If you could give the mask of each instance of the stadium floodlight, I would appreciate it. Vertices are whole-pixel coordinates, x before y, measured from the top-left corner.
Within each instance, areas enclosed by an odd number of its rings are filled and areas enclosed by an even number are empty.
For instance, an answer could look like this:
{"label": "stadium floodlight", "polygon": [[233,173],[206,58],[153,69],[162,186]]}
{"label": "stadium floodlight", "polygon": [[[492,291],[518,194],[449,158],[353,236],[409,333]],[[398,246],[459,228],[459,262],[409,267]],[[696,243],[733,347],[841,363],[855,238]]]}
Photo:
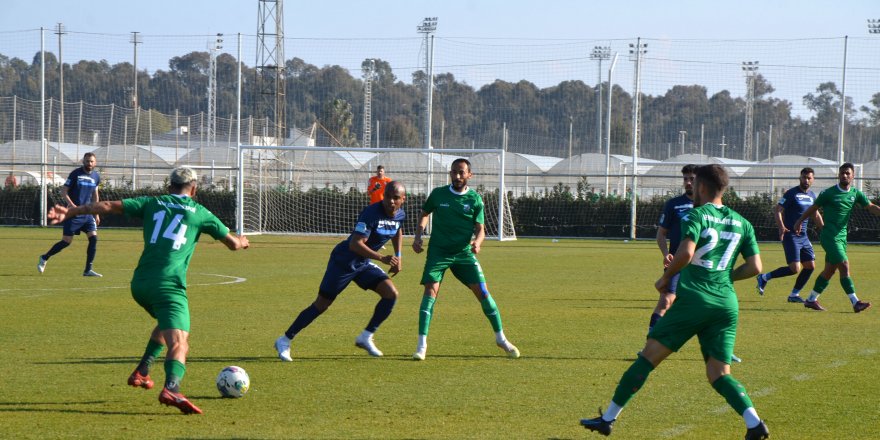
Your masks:
{"label": "stadium floodlight", "polygon": [[59,22],[56,27],[56,33],[58,36],[58,53],[59,75],[59,100],[60,102],[59,111],[58,142],[64,142],[64,84],[62,50],[62,36],[66,34],[64,24]]}
{"label": "stadium floodlight", "polygon": [[435,32],[437,28],[438,17],[427,17],[423,19],[423,21],[417,28],[417,33],[422,33],[429,34]]}
{"label": "stadium floodlight", "polygon": [[133,108],[138,109],[139,108],[138,99],[137,68],[137,48],[138,44],[142,44],[143,42],[140,36],[140,32],[133,31],[130,41],[133,45],[134,49],[133,58],[134,78],[134,82],[132,100]]}
{"label": "stadium floodlight", "polygon": [[597,149],[598,153],[602,154],[602,110],[603,106],[602,101],[602,61],[610,59],[611,55],[611,50],[610,46],[594,46],[589,58],[598,61],[598,76],[596,89],[597,99]]}
{"label": "stadium floodlight", "polygon": [[867,21],[868,31],[869,33],[874,34],[880,34],[880,19],[868,19]]}
{"label": "stadium floodlight", "polygon": [[432,118],[433,96],[433,35],[437,28],[438,17],[425,17],[420,25],[417,26],[417,33],[424,34],[425,62],[425,72],[426,76],[425,87],[425,108],[424,149],[431,149],[432,132],[431,134]]}
{"label": "stadium floodlight", "polygon": [[746,108],[743,147],[743,160],[752,160],[752,150],[753,144],[752,139],[754,127],[755,78],[759,67],[759,61],[742,62],[741,67],[746,76],[746,84],[747,88],[746,99]]}

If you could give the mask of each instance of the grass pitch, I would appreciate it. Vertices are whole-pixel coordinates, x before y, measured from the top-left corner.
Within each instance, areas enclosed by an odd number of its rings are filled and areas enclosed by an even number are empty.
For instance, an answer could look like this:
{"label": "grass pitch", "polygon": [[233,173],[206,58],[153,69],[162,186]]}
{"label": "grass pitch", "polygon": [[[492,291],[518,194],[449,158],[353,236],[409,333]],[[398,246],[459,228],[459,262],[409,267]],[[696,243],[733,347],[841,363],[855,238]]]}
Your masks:
{"label": "grass pitch", "polygon": [[[506,335],[522,350],[523,358],[511,361],[495,346],[491,329],[472,294],[450,277],[441,290],[431,330],[427,361],[415,362],[410,357],[415,347],[423,256],[404,249],[404,271],[393,280],[402,294],[393,314],[375,336],[386,357],[375,360],[353,345],[354,338],[367,322],[378,296],[353,286],[293,342],[293,363],[278,362],[271,343],[314,298],[330,251],[339,238],[253,237],[251,250],[233,253],[204,236],[190,266],[191,350],[182,389],[206,414],[187,417],[157,402],[158,388],[148,391],[128,387],[124,382],[141,355],[154,322],[131,300],[128,284],[142,247],[140,230],[101,230],[96,269],[104,278],[81,278],[87,240],[83,237],[49,261],[45,275],[36,272],[37,257],[61,237],[60,229],[0,228],[4,256],[0,276],[0,366],[0,415],[3,438],[308,438],[402,439],[407,438],[566,439],[599,437],[578,427],[578,419],[607,404],[619,378],[643,343],[648,319],[657,297],[651,286],[659,274],[660,257],[653,243],[537,239],[486,243],[480,259],[503,317]],[[878,307],[855,315],[835,277],[821,301],[829,310],[821,314],[784,301],[795,277],[771,281],[765,297],[755,295],[753,281],[738,282],[741,311],[736,352],[745,362],[733,365],[733,374],[747,387],[760,415],[767,421],[774,439],[866,439],[880,436],[876,371],[880,353]],[[707,384],[696,341],[692,341],[655,371],[615,424],[615,439],[668,438],[742,438],[744,423]],[[849,246],[859,297],[880,302],[880,248]],[[228,364],[244,367],[251,376],[251,391],[242,399],[221,399],[213,384],[217,373]],[[765,270],[785,263],[779,243],[761,244]],[[159,386],[164,376],[160,363],[152,373]]]}

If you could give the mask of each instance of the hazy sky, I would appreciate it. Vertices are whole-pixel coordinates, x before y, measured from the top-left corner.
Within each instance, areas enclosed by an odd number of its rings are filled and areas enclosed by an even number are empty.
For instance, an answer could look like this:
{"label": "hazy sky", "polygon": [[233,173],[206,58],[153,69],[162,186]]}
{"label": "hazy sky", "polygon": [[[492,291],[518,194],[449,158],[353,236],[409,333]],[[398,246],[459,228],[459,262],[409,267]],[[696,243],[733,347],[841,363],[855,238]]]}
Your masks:
{"label": "hazy sky", "polygon": [[[617,0],[613,1],[557,0],[530,1],[520,0],[373,0],[302,1],[288,0],[284,4],[285,32],[288,37],[407,37],[415,35],[415,28],[424,16],[439,17],[438,37],[493,37],[605,39],[641,37],[706,39],[785,38],[867,36],[866,18],[880,18],[880,0]],[[81,32],[126,33],[133,31],[160,35],[235,33],[256,34],[258,0],[3,0],[0,32],[53,26],[62,21],[69,30]]]}

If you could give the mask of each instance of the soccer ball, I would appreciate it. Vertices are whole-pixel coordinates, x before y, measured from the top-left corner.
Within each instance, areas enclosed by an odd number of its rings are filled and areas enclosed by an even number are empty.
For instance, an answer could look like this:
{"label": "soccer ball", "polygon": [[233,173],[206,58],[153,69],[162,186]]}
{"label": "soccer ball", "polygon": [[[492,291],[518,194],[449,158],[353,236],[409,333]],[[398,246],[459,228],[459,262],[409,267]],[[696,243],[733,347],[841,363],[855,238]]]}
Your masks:
{"label": "soccer ball", "polygon": [[216,381],[216,385],[222,397],[235,398],[243,397],[248,391],[250,382],[248,374],[243,368],[236,366],[229,366],[220,371]]}

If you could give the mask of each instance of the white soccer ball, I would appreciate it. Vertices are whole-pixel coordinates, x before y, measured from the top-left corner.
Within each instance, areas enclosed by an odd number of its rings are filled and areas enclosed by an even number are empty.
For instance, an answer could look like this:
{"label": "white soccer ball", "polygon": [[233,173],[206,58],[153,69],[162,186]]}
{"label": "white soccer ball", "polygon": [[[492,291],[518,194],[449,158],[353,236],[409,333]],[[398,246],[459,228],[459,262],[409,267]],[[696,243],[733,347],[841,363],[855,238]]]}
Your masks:
{"label": "white soccer ball", "polygon": [[248,374],[243,368],[236,366],[229,366],[220,371],[216,381],[216,385],[220,393],[224,397],[235,398],[239,398],[245,395],[249,388],[250,382]]}

